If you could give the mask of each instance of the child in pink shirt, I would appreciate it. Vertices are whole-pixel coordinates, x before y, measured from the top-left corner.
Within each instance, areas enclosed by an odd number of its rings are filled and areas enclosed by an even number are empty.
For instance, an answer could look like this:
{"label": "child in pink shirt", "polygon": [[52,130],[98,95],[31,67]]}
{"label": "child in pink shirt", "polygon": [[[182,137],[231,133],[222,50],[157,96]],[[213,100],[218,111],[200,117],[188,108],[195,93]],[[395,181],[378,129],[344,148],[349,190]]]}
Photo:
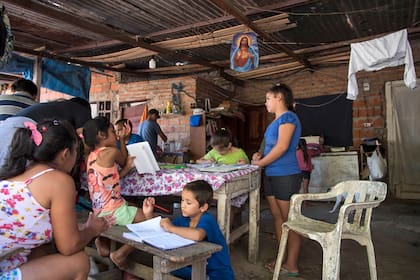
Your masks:
{"label": "child in pink shirt", "polygon": [[[107,118],[100,116],[86,122],[83,128],[83,134],[85,143],[91,150],[87,160],[87,172],[89,192],[92,203],[92,207],[95,211],[100,213],[99,216],[114,216],[116,225],[124,225],[139,222],[153,217],[154,199],[149,197],[144,200],[142,209],[128,205],[126,200],[121,195],[120,177],[126,175],[133,165],[133,158],[129,157],[125,143],[131,132],[127,122],[124,126],[128,132],[120,135],[120,149],[116,148],[117,141],[117,137],[113,126]],[[133,249],[129,245],[124,245],[114,252],[110,252],[108,242],[102,238],[97,238],[95,241],[98,251],[102,256],[109,256],[111,259],[119,268],[124,269],[126,265],[125,259]]]}
{"label": "child in pink shirt", "polygon": [[312,169],[311,157],[307,151],[307,147],[306,140],[302,138],[299,141],[298,146],[296,151],[296,155],[302,175],[303,194],[304,193],[308,193],[308,188],[309,184],[310,176]]}

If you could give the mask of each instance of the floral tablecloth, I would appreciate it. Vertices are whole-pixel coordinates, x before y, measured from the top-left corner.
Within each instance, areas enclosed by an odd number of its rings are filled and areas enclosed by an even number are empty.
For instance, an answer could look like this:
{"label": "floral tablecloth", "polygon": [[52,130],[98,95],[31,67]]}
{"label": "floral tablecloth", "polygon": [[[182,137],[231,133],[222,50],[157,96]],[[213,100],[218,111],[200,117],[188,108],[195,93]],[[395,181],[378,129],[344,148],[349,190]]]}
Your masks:
{"label": "floral tablecloth", "polygon": [[[128,174],[121,179],[121,194],[128,196],[158,196],[180,194],[185,184],[195,180],[206,180],[212,186],[213,190],[217,190],[221,185],[230,180],[250,173],[258,169],[258,166],[249,165],[233,172],[219,173],[201,172],[196,169],[191,168],[177,169],[162,169],[153,174],[138,174],[136,169],[132,169]],[[87,190],[86,175],[84,174],[81,179],[82,188]]]}

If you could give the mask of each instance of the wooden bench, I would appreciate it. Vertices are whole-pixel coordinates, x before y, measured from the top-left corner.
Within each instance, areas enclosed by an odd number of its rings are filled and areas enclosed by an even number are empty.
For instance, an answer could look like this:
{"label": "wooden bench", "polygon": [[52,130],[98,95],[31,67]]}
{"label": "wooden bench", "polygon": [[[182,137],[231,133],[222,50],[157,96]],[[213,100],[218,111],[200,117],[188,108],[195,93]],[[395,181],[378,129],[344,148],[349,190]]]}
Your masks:
{"label": "wooden bench", "polygon": [[[192,266],[192,279],[202,280],[206,280],[206,266],[207,260],[212,254],[221,250],[223,246],[207,242],[198,242],[192,245],[171,250],[164,250],[142,243],[137,242],[123,237],[123,232],[130,232],[125,226],[113,226],[112,228],[101,235],[102,236],[111,239],[111,250],[115,250],[117,243],[129,245],[140,251],[153,255],[153,268],[139,263],[128,260],[128,267],[125,271],[144,279],[152,279],[156,280],[171,279],[178,279],[169,273],[173,271],[186,266]],[[89,254],[95,254],[90,249]],[[109,266],[112,268],[112,264],[108,261]]]}

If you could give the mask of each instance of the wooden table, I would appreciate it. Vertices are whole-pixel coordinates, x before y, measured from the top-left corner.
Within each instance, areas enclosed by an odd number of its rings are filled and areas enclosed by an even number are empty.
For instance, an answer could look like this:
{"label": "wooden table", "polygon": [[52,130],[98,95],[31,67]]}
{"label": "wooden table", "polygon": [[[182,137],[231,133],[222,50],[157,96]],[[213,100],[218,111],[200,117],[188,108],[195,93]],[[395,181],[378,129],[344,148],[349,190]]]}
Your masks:
{"label": "wooden table", "polygon": [[191,265],[192,267],[192,279],[205,280],[206,278],[206,266],[207,260],[212,254],[221,250],[223,246],[207,242],[198,242],[192,245],[171,250],[164,250],[142,243],[137,242],[123,237],[123,232],[130,232],[125,226],[114,226],[109,230],[100,235],[111,240],[111,247],[113,251],[116,246],[116,243],[128,244],[136,249],[153,255],[153,269],[141,264],[129,262],[129,267],[126,271],[139,277],[146,279],[151,279],[151,274],[153,280],[174,279],[178,279],[170,275],[170,272],[183,267]]}
{"label": "wooden table", "polygon": [[[220,228],[228,244],[232,243],[244,234],[244,233],[249,232],[248,245],[248,260],[253,263],[256,263],[258,257],[259,247],[259,231],[260,209],[260,194],[261,170],[258,169],[250,173],[227,181],[218,188],[214,193],[214,197],[217,201],[217,220]],[[231,199],[239,196],[245,193],[249,193],[249,205],[248,209],[249,218],[248,222],[243,224],[235,230],[231,231],[230,217],[231,213]]]}
{"label": "wooden table", "polygon": [[[142,174],[132,171],[121,179],[121,194],[129,196],[150,196],[179,195],[186,183],[196,180],[205,180],[210,183],[214,191],[214,197],[217,201],[217,220],[223,234],[228,244],[230,244],[239,238],[244,233],[249,232],[248,251],[248,260],[253,263],[257,261],[259,249],[259,231],[260,209],[260,199],[261,169],[255,166],[248,166],[242,169],[224,173],[217,173],[201,172],[195,169],[190,168],[180,169],[163,169],[153,174]],[[232,199],[240,196],[245,193],[249,193],[249,220],[238,228],[231,232],[230,220]],[[82,180],[82,187],[87,183]]]}

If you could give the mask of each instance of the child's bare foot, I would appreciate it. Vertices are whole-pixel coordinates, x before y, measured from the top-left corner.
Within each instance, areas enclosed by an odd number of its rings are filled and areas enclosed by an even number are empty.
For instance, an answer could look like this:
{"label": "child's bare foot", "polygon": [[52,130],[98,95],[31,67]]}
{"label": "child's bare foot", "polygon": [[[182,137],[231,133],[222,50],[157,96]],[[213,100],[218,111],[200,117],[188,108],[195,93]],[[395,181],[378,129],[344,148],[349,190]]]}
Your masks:
{"label": "child's bare foot", "polygon": [[124,270],[128,268],[128,265],[126,259],[126,255],[121,254],[118,250],[110,253],[109,256],[112,261],[119,269]]}
{"label": "child's bare foot", "polygon": [[95,239],[95,243],[97,250],[100,255],[104,257],[108,257],[110,254],[110,250],[109,246],[102,241],[100,237],[99,237]]}

